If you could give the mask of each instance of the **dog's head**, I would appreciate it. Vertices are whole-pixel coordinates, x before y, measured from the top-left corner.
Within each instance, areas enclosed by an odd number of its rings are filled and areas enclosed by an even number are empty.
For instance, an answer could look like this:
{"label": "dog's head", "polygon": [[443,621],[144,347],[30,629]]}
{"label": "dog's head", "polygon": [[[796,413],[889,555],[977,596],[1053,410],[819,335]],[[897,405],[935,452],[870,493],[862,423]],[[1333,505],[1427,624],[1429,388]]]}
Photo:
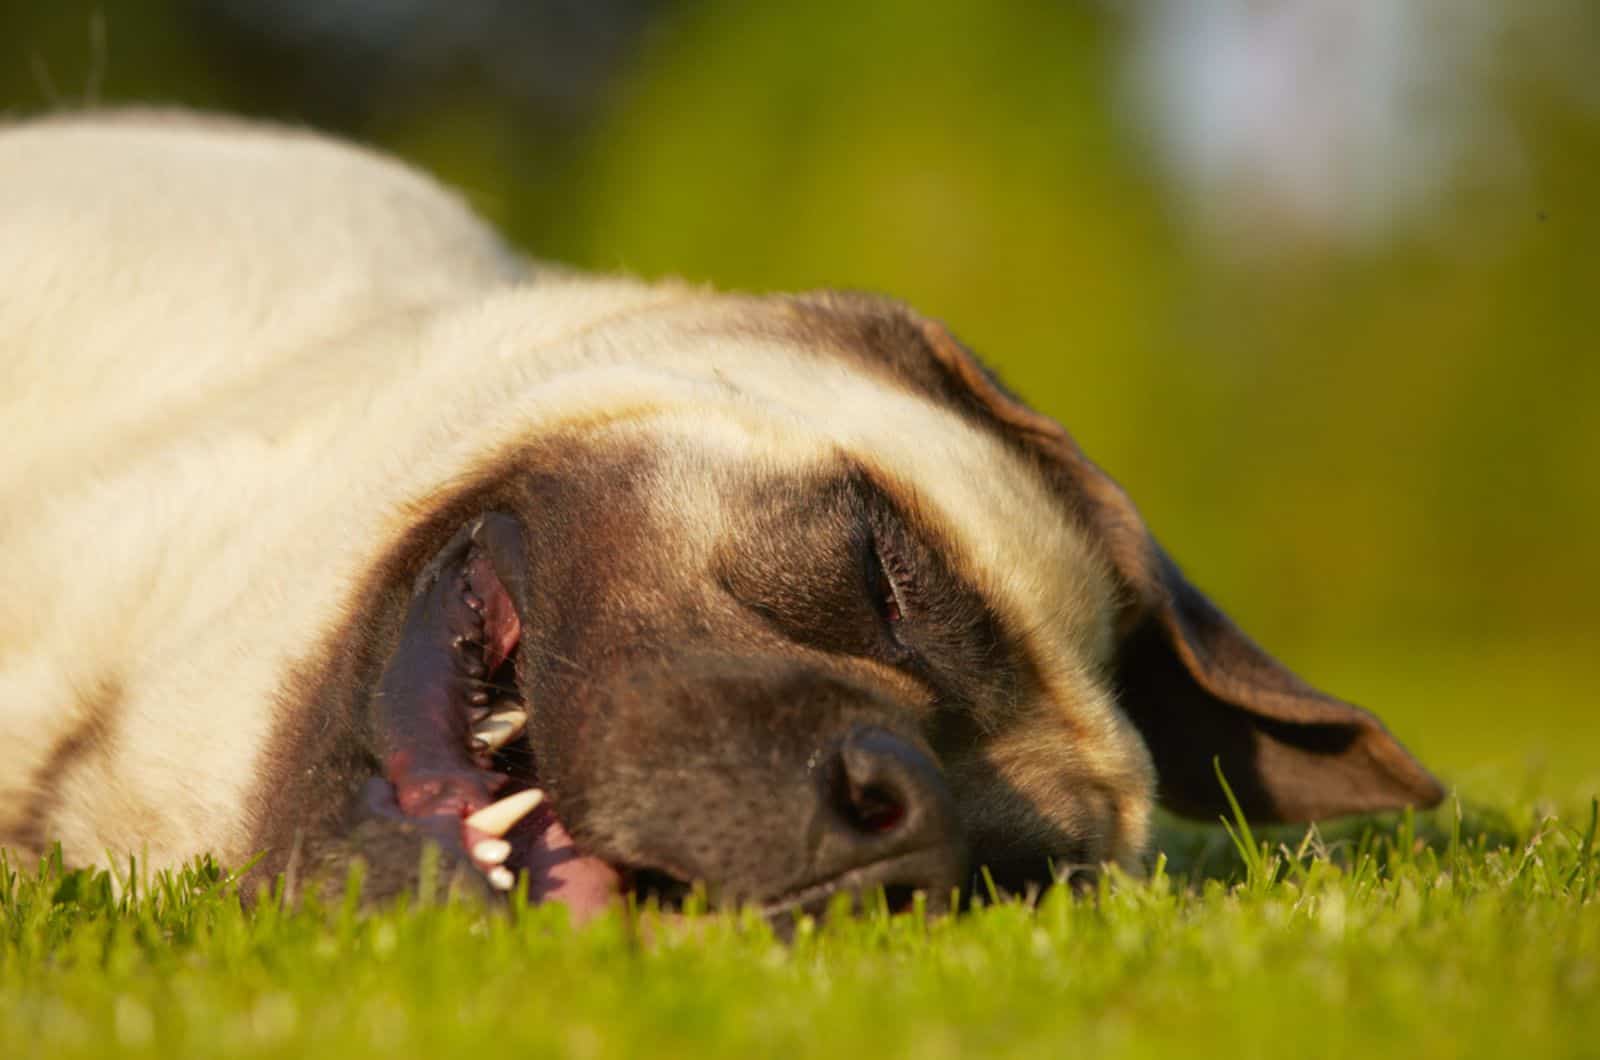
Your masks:
{"label": "dog's head", "polygon": [[1202,818],[1225,810],[1215,757],[1247,815],[1289,822],[1438,801],[1440,787],[1369,713],[1312,689],[1259,648],[1184,578],[1119,487],[1085,457],[1062,428],[1009,395],[943,327],[877,298],[830,296],[724,300],[668,322],[666,349],[628,351],[626,335],[582,363],[643,365],[635,382],[595,399],[611,382],[597,378],[569,417],[491,459],[441,501],[390,556],[372,591],[373,622],[344,667],[358,713],[434,736],[377,732],[377,746],[429,759],[418,740],[486,741],[440,754],[548,791],[553,812],[513,837],[512,865],[530,869],[536,890],[582,903],[621,885],[668,893],[692,880],[771,910],[814,906],[834,891],[872,885],[944,896],[980,865],[1013,887],[1063,869],[1136,859],[1155,803]]}

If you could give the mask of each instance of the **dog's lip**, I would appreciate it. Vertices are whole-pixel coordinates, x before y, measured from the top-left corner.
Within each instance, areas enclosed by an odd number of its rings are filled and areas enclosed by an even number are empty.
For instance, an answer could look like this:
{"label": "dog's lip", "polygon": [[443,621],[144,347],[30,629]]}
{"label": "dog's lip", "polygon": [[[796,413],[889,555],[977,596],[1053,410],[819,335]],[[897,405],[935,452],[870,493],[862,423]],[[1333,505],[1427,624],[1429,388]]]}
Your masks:
{"label": "dog's lip", "polygon": [[511,891],[523,877],[530,900],[566,905],[575,921],[588,919],[608,906],[621,892],[622,873],[606,860],[584,853],[574,842],[551,802],[539,788],[538,755],[530,734],[531,715],[536,711],[519,658],[524,626],[521,609],[511,587],[526,587],[523,532],[515,517],[490,510],[469,521],[418,575],[416,593],[424,593],[441,578],[448,578],[465,609],[437,624],[443,635],[452,637],[447,709],[461,712],[432,729],[453,739],[465,738],[465,747],[435,756],[448,767],[478,773],[477,779],[462,785],[474,794],[456,808],[458,822],[440,821],[473,865],[496,891]]}
{"label": "dog's lip", "polygon": [[922,894],[929,905],[942,905],[949,896],[929,894],[918,889],[897,885],[891,881],[898,869],[909,867],[938,850],[935,846],[924,846],[903,852],[889,859],[846,871],[819,881],[798,885],[778,896],[760,904],[757,908],[761,915],[775,922],[798,914],[821,915],[836,894],[868,891],[882,885],[888,898],[892,913],[903,911],[899,906],[909,906],[915,894]]}
{"label": "dog's lip", "polygon": [[[522,529],[515,517],[488,510],[462,527],[467,551],[458,555],[448,544],[420,575],[419,581],[451,571],[459,580],[463,601],[476,620],[457,644],[470,656],[457,678],[466,690],[465,746],[472,766],[483,775],[496,800],[461,818],[460,846],[494,889],[506,893],[524,881],[529,900],[564,905],[575,924],[595,917],[633,890],[639,877],[653,872],[676,881],[685,878],[669,868],[634,864],[587,852],[573,837],[558,813],[559,799],[544,799],[533,809],[513,805],[539,789],[540,750],[533,739],[539,705],[527,672],[522,640],[527,627],[516,590],[529,591]],[[514,819],[487,833],[473,823],[485,810],[509,806]]]}

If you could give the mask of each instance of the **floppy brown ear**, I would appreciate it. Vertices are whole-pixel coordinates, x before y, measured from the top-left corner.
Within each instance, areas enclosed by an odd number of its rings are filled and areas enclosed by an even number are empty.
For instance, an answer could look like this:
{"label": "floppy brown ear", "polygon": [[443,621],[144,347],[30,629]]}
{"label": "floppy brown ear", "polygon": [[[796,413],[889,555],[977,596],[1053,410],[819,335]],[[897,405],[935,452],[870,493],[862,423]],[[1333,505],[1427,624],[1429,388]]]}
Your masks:
{"label": "floppy brown ear", "polygon": [[1413,805],[1432,806],[1444,796],[1441,786],[1370,713],[1312,688],[1259,647],[1186,579],[1153,538],[1123,490],[1085,456],[1061,425],[1029,409],[1002,388],[944,327],[930,322],[922,326],[935,360],[962,395],[963,411],[990,419],[1011,441],[1037,457],[1075,518],[1105,552],[1127,593],[1118,624],[1119,646],[1116,662],[1119,704],[1143,736],[1157,768],[1159,802],[1181,815],[1209,818],[1228,811],[1212,765],[1215,757],[1246,815],[1261,821],[1299,821]]}
{"label": "floppy brown ear", "polygon": [[1444,796],[1441,786],[1369,712],[1313,689],[1258,646],[1191,584],[1154,541],[1149,555],[1160,597],[1122,640],[1118,658],[1119,702],[1142,734],[1157,766],[1159,799],[1170,809],[1187,816],[1209,817],[1228,812],[1211,762],[1214,755],[1246,815],[1264,821],[1299,821],[1413,805],[1432,806]]}

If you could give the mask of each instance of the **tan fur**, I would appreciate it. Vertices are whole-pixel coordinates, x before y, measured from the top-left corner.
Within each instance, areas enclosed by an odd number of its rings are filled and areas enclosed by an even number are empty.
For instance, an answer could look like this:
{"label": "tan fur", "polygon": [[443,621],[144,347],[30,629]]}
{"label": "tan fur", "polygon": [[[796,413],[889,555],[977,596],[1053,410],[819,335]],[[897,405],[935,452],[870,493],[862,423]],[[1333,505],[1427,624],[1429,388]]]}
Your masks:
{"label": "tan fur", "polygon": [[[547,276],[523,265],[451,195],[417,173],[371,153],[299,132],[149,116],[56,120],[0,132],[0,417],[8,436],[0,451],[0,812],[0,841],[32,845],[58,838],[74,863],[132,850],[163,866],[207,850],[234,861],[250,855],[247,791],[259,768],[283,677],[343,618],[351,595],[391,541],[498,454],[553,431],[615,429],[729,464],[803,468],[839,451],[854,455],[941,531],[963,573],[1025,642],[1043,688],[990,744],[973,752],[1051,817],[1103,838],[1100,855],[1128,862],[1144,844],[1154,779],[1147,754],[1106,687],[1116,610],[1108,565],[1071,525],[1033,468],[993,436],[886,379],[741,326],[774,304],[671,284]],[[718,532],[717,506],[665,482],[655,495],[690,532],[684,547],[711,549]],[[998,795],[986,813],[1012,812]]]}

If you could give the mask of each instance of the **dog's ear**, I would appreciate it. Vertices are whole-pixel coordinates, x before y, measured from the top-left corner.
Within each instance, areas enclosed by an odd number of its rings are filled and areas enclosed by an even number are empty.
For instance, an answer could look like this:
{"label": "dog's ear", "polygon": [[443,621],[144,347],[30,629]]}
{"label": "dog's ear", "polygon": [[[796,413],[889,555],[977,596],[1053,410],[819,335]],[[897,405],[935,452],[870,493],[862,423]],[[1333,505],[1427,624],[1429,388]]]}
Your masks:
{"label": "dog's ear", "polygon": [[943,326],[927,321],[921,328],[944,380],[943,397],[955,396],[964,413],[985,418],[1041,465],[1076,520],[1107,556],[1126,594],[1118,620],[1117,701],[1140,732],[1155,762],[1160,803],[1185,816],[1212,817],[1228,809],[1212,763],[1215,758],[1246,815],[1264,821],[1298,821],[1412,805],[1431,806],[1443,797],[1440,785],[1368,712],[1313,689],[1258,646],[1187,580],[1153,538],[1125,492],[1085,456],[1062,426],[1027,407],[1005,390]]}

